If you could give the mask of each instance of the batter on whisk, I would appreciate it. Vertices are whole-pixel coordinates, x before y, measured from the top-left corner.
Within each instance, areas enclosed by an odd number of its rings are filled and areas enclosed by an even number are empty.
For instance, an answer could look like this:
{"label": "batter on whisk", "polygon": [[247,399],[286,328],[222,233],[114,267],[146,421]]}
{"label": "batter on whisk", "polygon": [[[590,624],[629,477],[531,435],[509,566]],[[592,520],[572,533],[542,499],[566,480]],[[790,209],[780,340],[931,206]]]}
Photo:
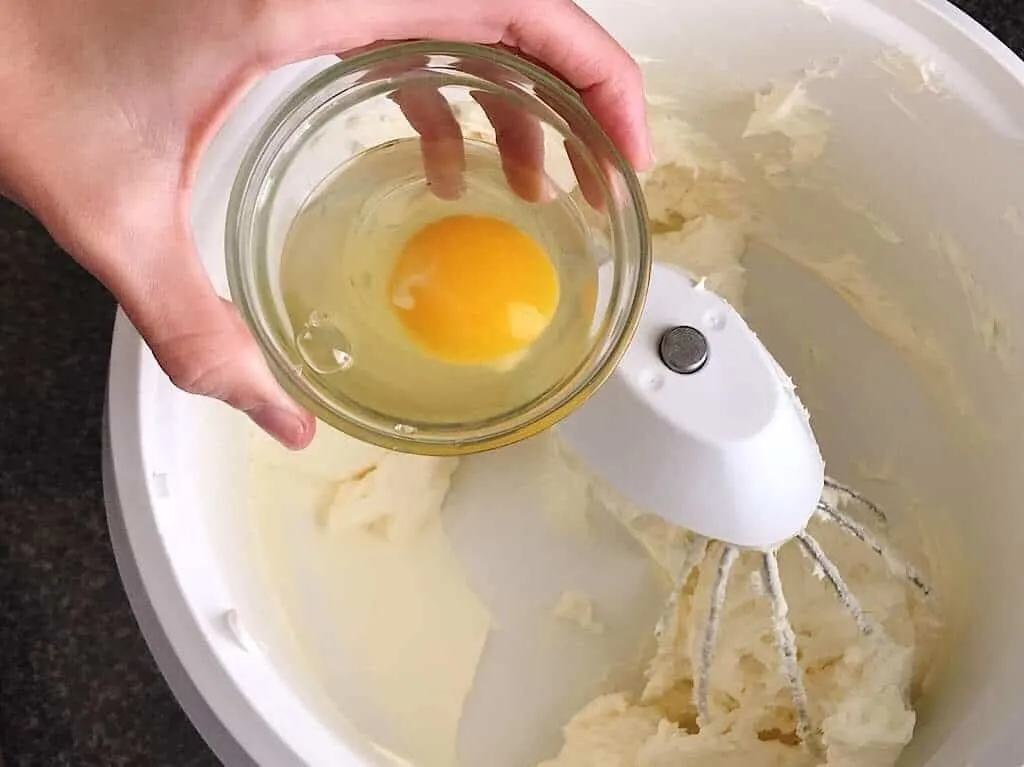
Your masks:
{"label": "batter on whisk", "polygon": [[[771,600],[766,596],[771,586],[760,556],[745,552],[734,561],[721,607],[714,658],[709,670],[706,718],[699,715],[697,689],[704,638],[720,568],[722,545],[712,543],[687,580],[658,640],[657,650],[645,670],[642,693],[616,692],[595,699],[566,726],[563,751],[543,767],[561,767],[699,764],[710,765],[892,765],[912,736],[915,723],[914,707],[940,625],[932,604],[920,587],[891,569],[884,559],[829,518],[814,518],[807,530],[843,575],[871,629],[866,632],[850,609],[839,600],[826,572],[809,560],[798,542],[780,548],[777,565],[788,605],[787,620],[797,641],[807,716],[814,734],[811,749],[801,739],[799,716],[779,651]],[[694,535],[609,499],[608,510],[622,516],[666,573],[677,573],[700,544]],[[832,495],[838,506],[866,523],[872,512]]]}
{"label": "batter on whisk", "polygon": [[[941,625],[928,574],[903,558],[887,540],[887,513],[860,492],[821,474],[816,448],[793,464],[814,493],[780,541],[766,529],[758,540],[756,505],[772,501],[773,491],[765,483],[761,495],[745,496],[727,481],[711,497],[732,503],[742,524],[725,525],[708,538],[685,529],[720,522],[694,498],[683,498],[693,478],[707,479],[686,461],[728,462],[730,421],[723,426],[720,454],[703,454],[717,423],[680,413],[674,428],[652,437],[658,418],[624,435],[665,388],[653,394],[632,387],[627,357],[620,372],[624,386],[613,381],[604,389],[606,412],[629,413],[616,424],[617,439],[632,443],[629,454],[606,455],[593,446],[609,423],[583,409],[561,429],[571,444],[565,455],[564,472],[584,472],[607,511],[621,518],[675,585],[656,634],[657,647],[644,668],[642,689],[608,693],[592,701],[566,725],[563,750],[542,767],[658,767],[672,765],[843,765],[879,767],[893,764],[913,735],[916,705]],[[654,243],[657,260],[680,266],[739,309],[744,295],[743,255],[749,220],[743,201],[743,180],[718,157],[704,167],[668,164],[656,169],[645,186],[654,222]],[[658,155],[694,158],[704,146],[678,120],[654,122]],[[689,367],[660,354],[667,368],[694,376],[718,353],[734,353],[715,331],[697,332],[701,343],[674,350],[698,363]],[[671,465],[661,474],[651,468],[673,444],[679,449],[681,481],[668,493],[652,488],[659,480],[670,485]],[[667,313],[683,312],[688,287],[680,281],[664,298]],[[791,392],[796,421],[807,418],[786,376],[779,369],[781,400]],[[774,416],[768,404],[747,423],[752,435]],[[655,272],[648,308],[659,301],[659,280],[673,280],[671,274]],[[694,327],[706,318],[705,296],[695,295]],[[725,475],[749,477],[747,463],[725,465]],[[694,428],[693,444],[673,442],[688,428]],[[753,536],[739,543],[714,540],[735,533]],[[651,369],[652,360],[642,358],[633,372]],[[661,401],[654,408],[660,419],[671,405]],[[736,315],[725,325],[733,329],[743,321]],[[800,450],[799,428],[790,435]],[[679,389],[683,398],[700,388]],[[712,401],[697,410],[715,409]]]}

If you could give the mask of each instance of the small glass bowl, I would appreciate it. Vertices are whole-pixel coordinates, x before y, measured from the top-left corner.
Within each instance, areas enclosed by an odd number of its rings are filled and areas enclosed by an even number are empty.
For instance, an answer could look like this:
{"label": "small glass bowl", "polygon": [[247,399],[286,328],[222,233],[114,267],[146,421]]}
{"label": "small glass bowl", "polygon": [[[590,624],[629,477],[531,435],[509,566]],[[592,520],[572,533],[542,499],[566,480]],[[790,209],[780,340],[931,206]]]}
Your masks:
{"label": "small glass bowl", "polygon": [[[507,445],[542,431],[573,411],[609,376],[631,340],[645,297],[652,262],[645,204],[637,176],[570,87],[542,69],[502,50],[476,45],[424,42],[387,45],[346,59],[310,80],[273,113],[248,150],[232,190],[227,218],[226,257],[231,294],[278,380],[293,398],[328,425],[367,442],[409,453],[444,455],[472,453]],[[450,200],[462,213],[495,203],[504,218],[535,232],[548,248],[559,275],[585,277],[557,309],[571,320],[584,312],[586,331],[580,344],[560,337],[558,312],[536,345],[537,371],[514,385],[497,370],[467,372],[436,395],[427,395],[434,364],[373,335],[376,319],[354,334],[355,308],[362,294],[353,294],[326,311],[315,302],[343,283],[373,291],[374,247],[343,250],[312,265],[314,279],[291,280],[294,231],[315,212],[337,227],[399,228],[394,205],[375,219],[370,202],[404,194],[402,205],[429,207]],[[348,192],[330,184],[372,153],[399,149],[416,141],[417,161],[404,164],[380,195],[369,192],[332,219],[328,202]]]}

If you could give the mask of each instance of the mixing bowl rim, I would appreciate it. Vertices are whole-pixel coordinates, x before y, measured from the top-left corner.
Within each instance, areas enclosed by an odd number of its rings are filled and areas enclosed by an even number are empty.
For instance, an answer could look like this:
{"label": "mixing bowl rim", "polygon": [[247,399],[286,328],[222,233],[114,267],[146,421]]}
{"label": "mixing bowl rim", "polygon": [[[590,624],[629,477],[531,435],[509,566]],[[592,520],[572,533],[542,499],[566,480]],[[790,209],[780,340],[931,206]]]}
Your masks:
{"label": "mixing bowl rim", "polygon": [[950,0],[913,0],[919,5],[927,9],[952,27],[974,45],[978,47],[1024,88],[1024,57],[1019,56],[1005,43],[980,22]]}

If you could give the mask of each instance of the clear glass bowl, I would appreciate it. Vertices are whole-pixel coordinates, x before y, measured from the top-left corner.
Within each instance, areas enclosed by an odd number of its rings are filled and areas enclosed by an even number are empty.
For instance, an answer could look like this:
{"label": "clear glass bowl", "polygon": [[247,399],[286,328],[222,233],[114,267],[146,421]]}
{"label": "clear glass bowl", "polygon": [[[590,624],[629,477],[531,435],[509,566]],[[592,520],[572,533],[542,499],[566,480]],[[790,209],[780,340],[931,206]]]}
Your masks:
{"label": "clear glass bowl", "polygon": [[[465,44],[399,43],[360,54],[327,69],[286,100],[263,127],[243,161],[231,195],[226,236],[227,269],[232,296],[283,388],[326,424],[371,443],[406,452],[441,455],[477,452],[513,443],[549,427],[576,408],[611,373],[632,337],[645,297],[651,262],[646,210],[637,177],[570,87],[535,65],[498,49]],[[389,270],[411,229],[450,216],[487,216],[507,221],[541,245],[557,274],[560,290],[549,324],[527,350],[495,364],[455,364],[426,355],[401,330],[394,311],[385,311]]]}

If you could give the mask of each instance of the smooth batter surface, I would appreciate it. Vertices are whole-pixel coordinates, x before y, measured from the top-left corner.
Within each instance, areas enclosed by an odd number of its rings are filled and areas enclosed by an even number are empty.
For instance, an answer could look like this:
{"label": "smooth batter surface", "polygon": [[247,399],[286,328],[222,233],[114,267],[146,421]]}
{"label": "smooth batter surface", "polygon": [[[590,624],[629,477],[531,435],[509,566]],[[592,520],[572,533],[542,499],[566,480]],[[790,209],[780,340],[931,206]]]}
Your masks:
{"label": "smooth batter surface", "polygon": [[301,453],[288,452],[261,433],[254,433],[251,513],[258,536],[258,555],[278,609],[277,620],[291,640],[288,649],[334,708],[331,719],[344,719],[371,742],[401,756],[384,760],[385,765],[414,763],[419,767],[451,767],[456,764],[456,739],[464,702],[473,682],[491,622],[487,608],[471,589],[437,514],[448,492],[456,461],[394,454],[321,427],[312,445]]}

